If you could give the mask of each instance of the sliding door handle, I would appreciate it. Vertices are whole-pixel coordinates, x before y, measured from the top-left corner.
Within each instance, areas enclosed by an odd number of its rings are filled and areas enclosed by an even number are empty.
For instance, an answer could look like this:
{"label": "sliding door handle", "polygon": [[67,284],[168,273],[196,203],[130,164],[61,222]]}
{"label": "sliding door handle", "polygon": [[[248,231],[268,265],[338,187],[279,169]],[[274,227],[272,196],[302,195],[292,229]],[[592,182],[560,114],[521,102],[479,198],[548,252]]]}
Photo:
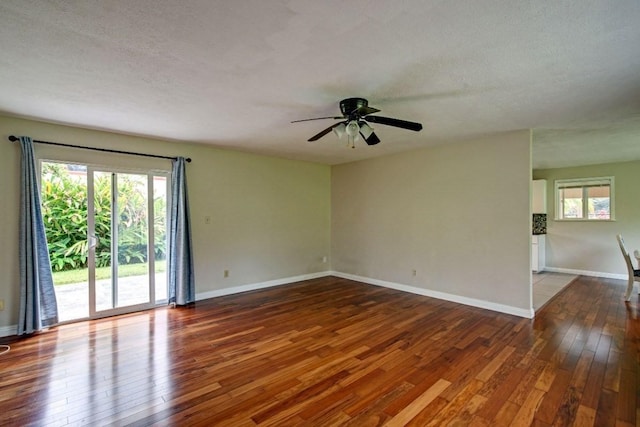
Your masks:
{"label": "sliding door handle", "polygon": [[96,248],[99,243],[99,238],[96,236],[89,236],[89,248],[93,249]]}

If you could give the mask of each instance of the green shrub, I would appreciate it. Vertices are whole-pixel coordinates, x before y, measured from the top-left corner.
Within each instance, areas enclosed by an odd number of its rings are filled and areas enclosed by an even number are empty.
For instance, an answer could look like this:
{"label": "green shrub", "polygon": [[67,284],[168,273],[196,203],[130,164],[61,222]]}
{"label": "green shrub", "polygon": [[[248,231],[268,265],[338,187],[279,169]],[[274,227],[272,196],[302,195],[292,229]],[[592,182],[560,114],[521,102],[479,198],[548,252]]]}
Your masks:
{"label": "green shrub", "polygon": [[[52,268],[55,272],[86,267],[88,254],[87,230],[87,181],[71,175],[64,164],[43,163],[42,208]],[[124,174],[118,178],[118,241],[118,260],[120,264],[145,263],[148,259],[146,186],[142,186]],[[96,267],[102,267],[111,265],[111,181],[109,175],[97,175],[94,182],[95,218],[95,234],[99,237],[96,249]],[[156,259],[165,259],[166,254],[165,234],[166,230],[165,217],[166,208],[164,199],[157,197],[154,201],[154,242]]]}

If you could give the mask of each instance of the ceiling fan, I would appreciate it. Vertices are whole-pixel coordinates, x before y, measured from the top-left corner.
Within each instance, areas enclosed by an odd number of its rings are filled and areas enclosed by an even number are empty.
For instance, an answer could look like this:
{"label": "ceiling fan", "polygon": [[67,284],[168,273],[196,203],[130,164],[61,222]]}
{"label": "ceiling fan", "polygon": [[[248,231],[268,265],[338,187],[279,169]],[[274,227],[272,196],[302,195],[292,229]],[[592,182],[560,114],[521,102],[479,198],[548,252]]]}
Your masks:
{"label": "ceiling fan", "polygon": [[368,145],[373,145],[378,144],[380,140],[370,127],[367,122],[397,127],[414,131],[420,131],[423,124],[393,118],[371,115],[381,110],[368,106],[368,100],[361,98],[348,98],[340,101],[340,108],[342,116],[321,117],[292,121],[292,123],[326,119],[343,120],[332,125],[307,140],[310,142],[316,141],[333,130],[340,138],[347,134],[348,141],[353,149],[354,143],[361,136]]}

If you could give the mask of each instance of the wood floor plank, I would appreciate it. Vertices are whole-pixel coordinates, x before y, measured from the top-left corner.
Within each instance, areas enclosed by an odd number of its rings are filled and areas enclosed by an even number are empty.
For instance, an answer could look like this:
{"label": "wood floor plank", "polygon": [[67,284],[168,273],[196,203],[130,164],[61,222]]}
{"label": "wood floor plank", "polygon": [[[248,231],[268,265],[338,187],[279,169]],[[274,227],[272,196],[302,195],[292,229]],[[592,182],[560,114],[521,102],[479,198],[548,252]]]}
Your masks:
{"label": "wood floor plank", "polygon": [[631,423],[635,421],[636,406],[638,391],[636,387],[637,382],[636,377],[636,370],[624,370],[622,373],[620,383],[620,389],[618,394],[617,409],[617,419],[623,421]]}
{"label": "wood floor plank", "polygon": [[595,421],[595,416],[596,412],[595,409],[580,405],[576,414],[576,416],[572,424],[573,426],[578,427],[590,427],[594,425]]}
{"label": "wood floor plank", "polygon": [[476,394],[483,387],[483,382],[479,380],[475,379],[468,383],[466,387],[451,400],[449,401],[448,405],[436,414],[426,426],[434,427],[451,424],[455,418],[461,416],[466,417],[472,415],[476,412],[478,407],[482,405],[487,399]]}
{"label": "wood floor plank", "polygon": [[544,391],[533,388],[523,403],[513,420],[511,425],[514,427],[520,427],[529,426],[533,423],[536,412],[540,403],[545,395]]}
{"label": "wood floor plank", "polygon": [[[407,389],[411,387],[409,383],[403,383],[401,386],[397,387],[382,395],[363,410],[352,416],[348,422],[344,423],[345,426],[355,427],[366,426],[375,426],[382,425],[388,421],[391,417],[382,410],[386,406],[399,395],[405,393]],[[313,426],[315,424],[311,423],[309,425]]]}
{"label": "wood floor plank", "polygon": [[[511,396],[516,387],[520,384],[526,373],[526,370],[521,368],[514,368],[498,383],[488,382],[479,393],[481,395],[485,397],[486,401],[480,408],[478,415],[488,420],[492,420],[497,417],[498,412],[500,411],[505,403],[505,396]],[[486,387],[492,384],[491,388]]]}
{"label": "wood floor plank", "polygon": [[450,384],[447,380],[439,379],[434,385],[429,388],[408,405],[388,422],[385,425],[389,427],[403,426],[413,419],[422,409],[442,393]]}
{"label": "wood floor plank", "polygon": [[562,402],[562,398],[566,392],[570,382],[572,374],[562,369],[558,369],[553,382],[549,388],[549,391],[545,391],[543,398],[536,413],[535,418],[545,423],[550,424],[552,423]]}
{"label": "wood floor plank", "polygon": [[640,298],[624,303],[624,281],[580,277],[545,305],[531,320],[332,277],[321,278],[202,301],[185,308],[155,310],[55,327],[33,336],[0,338],[0,343],[10,343],[12,350],[0,357],[0,409],[4,425],[46,426],[87,425],[273,426],[292,425],[325,426],[354,426],[379,425],[552,426],[640,425]]}
{"label": "wood floor plank", "polygon": [[488,363],[476,377],[479,381],[487,382],[495,373],[506,360],[513,352],[516,349],[510,346],[506,346],[499,354]]}
{"label": "wood floor plank", "polygon": [[490,422],[497,427],[502,427],[511,426],[512,422],[520,410],[521,406],[507,400],[493,418],[488,418],[492,421]]}

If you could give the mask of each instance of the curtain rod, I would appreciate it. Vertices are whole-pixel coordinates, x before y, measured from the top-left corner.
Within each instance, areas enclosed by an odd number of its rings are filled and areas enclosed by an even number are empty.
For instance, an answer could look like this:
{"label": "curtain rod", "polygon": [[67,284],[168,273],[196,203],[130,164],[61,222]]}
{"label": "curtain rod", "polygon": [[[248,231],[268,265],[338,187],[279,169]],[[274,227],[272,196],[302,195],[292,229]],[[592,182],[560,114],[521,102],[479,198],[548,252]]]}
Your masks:
{"label": "curtain rod", "polygon": [[[142,153],[132,152],[119,150],[100,148],[83,146],[68,144],[53,142],[38,140],[33,140],[34,143],[67,147],[85,149],[104,152],[109,152],[113,153],[133,155],[147,157],[167,159],[172,160],[176,160],[176,157],[165,156]],[[20,140],[15,135],[9,135],[8,140],[14,142]],[[188,162],[192,162],[191,158],[186,158],[185,161]]]}

